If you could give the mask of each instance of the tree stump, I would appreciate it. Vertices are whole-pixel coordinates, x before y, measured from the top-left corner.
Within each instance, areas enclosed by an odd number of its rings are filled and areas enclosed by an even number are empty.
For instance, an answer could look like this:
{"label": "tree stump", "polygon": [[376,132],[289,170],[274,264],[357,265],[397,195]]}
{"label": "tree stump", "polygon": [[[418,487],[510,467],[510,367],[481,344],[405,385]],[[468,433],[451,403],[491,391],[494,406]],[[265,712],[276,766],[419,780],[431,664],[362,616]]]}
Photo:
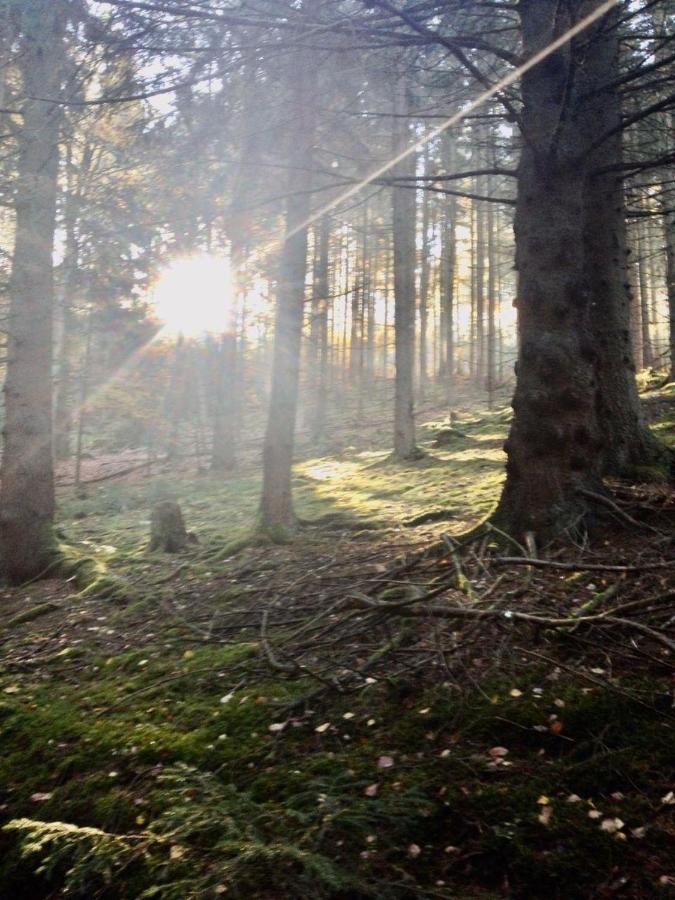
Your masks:
{"label": "tree stump", "polygon": [[154,507],[151,517],[151,533],[149,551],[161,550],[168,553],[174,553],[184,549],[191,540],[186,530],[181,509],[178,503],[166,500],[159,503]]}

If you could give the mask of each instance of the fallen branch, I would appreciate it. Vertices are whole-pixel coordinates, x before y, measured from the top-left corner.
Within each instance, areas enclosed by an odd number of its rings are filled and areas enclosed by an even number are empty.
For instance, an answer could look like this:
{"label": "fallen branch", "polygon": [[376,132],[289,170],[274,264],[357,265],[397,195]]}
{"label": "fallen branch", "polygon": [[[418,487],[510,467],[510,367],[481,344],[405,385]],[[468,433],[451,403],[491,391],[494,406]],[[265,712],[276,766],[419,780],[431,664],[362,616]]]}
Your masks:
{"label": "fallen branch", "polygon": [[491,561],[493,565],[509,565],[532,566],[538,568],[553,568],[568,571],[583,571],[616,572],[622,573],[664,569],[670,569],[675,567],[675,561],[655,563],[645,563],[640,565],[630,566],[602,564],[571,563],[523,557],[498,557]]}

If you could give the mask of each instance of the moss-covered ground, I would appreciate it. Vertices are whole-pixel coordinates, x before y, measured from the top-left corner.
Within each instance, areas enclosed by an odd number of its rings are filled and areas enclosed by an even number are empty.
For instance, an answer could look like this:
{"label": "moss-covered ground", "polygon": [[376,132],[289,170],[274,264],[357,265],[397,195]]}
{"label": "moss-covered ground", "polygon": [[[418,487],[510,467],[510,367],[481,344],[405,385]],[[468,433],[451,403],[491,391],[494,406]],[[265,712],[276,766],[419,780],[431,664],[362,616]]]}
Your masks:
{"label": "moss-covered ground", "polygon": [[[305,526],[294,543],[280,548],[249,541],[258,499],[259,474],[251,467],[226,480],[187,471],[105,482],[78,496],[66,488],[60,499],[62,541],[99,561],[125,589],[106,598],[54,580],[5,591],[4,652],[0,676],[0,816],[9,825],[0,838],[0,897],[14,900],[68,896],[88,898],[413,898],[643,898],[675,895],[675,718],[672,656],[665,648],[636,668],[603,661],[603,648],[593,648],[593,662],[549,637],[546,652],[532,656],[533,643],[502,667],[488,665],[477,645],[462,680],[424,669],[416,656],[409,672],[365,678],[344,693],[325,689],[311,676],[274,663],[258,620],[247,619],[247,605],[265,599],[281,610],[291,596],[336,589],[374,579],[395,557],[424,547],[442,530],[459,533],[489,513],[501,483],[507,413],[464,411],[439,447],[434,438],[443,422],[431,420],[420,431],[427,457],[407,467],[391,462],[387,446],[345,446],[339,455],[303,458],[296,468],[295,503]],[[150,506],[164,497],[176,498],[200,544],[177,556],[146,553]],[[671,440],[675,432],[668,391],[650,393],[657,430]],[[301,623],[290,619],[273,627],[278,644]],[[567,590],[581,589],[573,577]]]}

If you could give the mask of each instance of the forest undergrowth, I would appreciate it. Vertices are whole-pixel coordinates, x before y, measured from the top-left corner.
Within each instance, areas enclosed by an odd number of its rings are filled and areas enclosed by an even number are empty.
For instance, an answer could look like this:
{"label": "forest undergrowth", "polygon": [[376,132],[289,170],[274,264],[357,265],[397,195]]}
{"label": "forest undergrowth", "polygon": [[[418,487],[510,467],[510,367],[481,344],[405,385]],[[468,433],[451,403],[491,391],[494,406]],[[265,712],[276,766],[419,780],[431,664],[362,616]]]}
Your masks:
{"label": "forest undergrowth", "polygon": [[[0,711],[1,898],[171,898],[470,898],[638,898],[675,896],[675,598],[672,544],[675,504],[670,486],[651,472],[644,484],[613,483],[602,512],[556,549],[517,545],[491,527],[460,537],[489,514],[501,485],[507,411],[465,407],[449,422],[431,414],[420,434],[425,457],[409,466],[391,462],[384,435],[362,444],[343,434],[338,452],[303,458],[296,467],[296,505],[303,524],[292,544],[275,545],[252,538],[260,475],[251,461],[224,483],[187,464],[95,483],[78,492],[62,488],[60,536],[74,552],[94,558],[119,589],[109,596],[48,580],[5,591]],[[176,556],[146,552],[150,507],[167,496],[178,500],[198,543]],[[675,441],[672,385],[644,395],[652,425],[665,440]]]}

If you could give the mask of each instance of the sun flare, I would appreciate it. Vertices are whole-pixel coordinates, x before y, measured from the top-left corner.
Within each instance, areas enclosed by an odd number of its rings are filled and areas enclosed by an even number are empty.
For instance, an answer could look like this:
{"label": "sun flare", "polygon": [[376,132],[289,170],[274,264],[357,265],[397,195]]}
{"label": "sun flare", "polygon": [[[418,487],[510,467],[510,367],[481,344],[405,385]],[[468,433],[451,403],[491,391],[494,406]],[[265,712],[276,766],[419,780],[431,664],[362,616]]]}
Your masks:
{"label": "sun flare", "polygon": [[160,275],[153,292],[153,302],[156,314],[166,333],[196,336],[209,333],[220,334],[231,328],[234,303],[234,291],[229,261],[225,256],[200,255],[176,259],[167,266]]}

